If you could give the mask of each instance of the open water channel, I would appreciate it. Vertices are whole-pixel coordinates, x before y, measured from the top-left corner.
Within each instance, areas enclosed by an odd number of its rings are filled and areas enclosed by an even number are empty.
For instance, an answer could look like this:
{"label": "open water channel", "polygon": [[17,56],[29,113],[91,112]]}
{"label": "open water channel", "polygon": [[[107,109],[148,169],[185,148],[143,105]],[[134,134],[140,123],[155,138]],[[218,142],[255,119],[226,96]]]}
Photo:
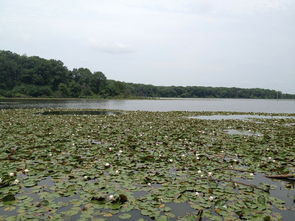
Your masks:
{"label": "open water channel", "polygon": [[194,99],[167,99],[145,100],[106,100],[84,99],[0,99],[0,109],[30,108],[52,108],[75,109],[101,109],[124,110],[129,110],[134,111],[138,110],[145,111],[220,111],[243,112],[253,112],[276,113],[295,113],[295,100],[284,100],[262,99],[218,99],[196,98]]}

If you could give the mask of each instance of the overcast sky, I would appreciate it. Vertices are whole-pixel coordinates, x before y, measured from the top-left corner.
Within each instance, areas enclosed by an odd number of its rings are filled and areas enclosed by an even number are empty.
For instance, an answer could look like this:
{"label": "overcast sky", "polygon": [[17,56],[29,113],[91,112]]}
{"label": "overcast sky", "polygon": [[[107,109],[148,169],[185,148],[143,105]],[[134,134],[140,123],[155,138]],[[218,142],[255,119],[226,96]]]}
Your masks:
{"label": "overcast sky", "polygon": [[251,88],[255,87],[275,89],[287,93],[295,93],[295,0],[289,0],[0,0],[0,50],[8,50],[18,53],[62,60],[69,69],[81,67],[85,67],[93,71],[101,71],[110,79],[132,82],[158,85],[205,86],[218,86]]}

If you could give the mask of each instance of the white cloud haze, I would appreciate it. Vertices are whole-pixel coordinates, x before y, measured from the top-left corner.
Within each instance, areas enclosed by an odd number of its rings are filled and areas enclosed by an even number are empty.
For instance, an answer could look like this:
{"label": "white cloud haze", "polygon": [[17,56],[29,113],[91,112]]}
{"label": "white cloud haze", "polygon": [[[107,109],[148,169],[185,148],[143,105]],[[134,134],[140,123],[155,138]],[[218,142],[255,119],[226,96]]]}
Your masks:
{"label": "white cloud haze", "polygon": [[232,86],[250,88],[255,87],[275,89],[290,93],[295,93],[295,0],[137,0],[25,0],[1,0],[0,7],[0,50],[8,50],[18,53],[62,60],[70,68],[86,67],[94,71],[103,71],[109,79],[121,80],[128,82],[146,83],[158,85],[183,85]]}

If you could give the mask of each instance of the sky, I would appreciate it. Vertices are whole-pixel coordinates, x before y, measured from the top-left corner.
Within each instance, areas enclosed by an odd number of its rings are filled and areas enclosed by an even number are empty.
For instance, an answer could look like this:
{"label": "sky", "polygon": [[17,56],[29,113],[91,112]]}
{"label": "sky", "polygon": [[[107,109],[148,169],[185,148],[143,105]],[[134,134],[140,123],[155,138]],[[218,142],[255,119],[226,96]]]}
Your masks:
{"label": "sky", "polygon": [[168,86],[213,86],[255,88],[265,88],[279,90],[285,93],[295,93],[295,0],[289,0],[25,0],[0,0],[0,50],[8,50],[19,54],[34,55],[49,59],[61,60],[70,69],[82,67],[88,68],[92,71],[102,71],[108,79],[118,80],[128,82]]}

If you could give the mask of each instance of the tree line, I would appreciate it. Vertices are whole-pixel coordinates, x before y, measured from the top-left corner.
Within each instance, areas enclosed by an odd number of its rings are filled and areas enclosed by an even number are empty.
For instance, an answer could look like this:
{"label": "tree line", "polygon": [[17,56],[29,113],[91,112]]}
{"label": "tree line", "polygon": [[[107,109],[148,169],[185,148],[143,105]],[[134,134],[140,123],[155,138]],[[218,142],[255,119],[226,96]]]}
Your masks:
{"label": "tree line", "polygon": [[5,97],[74,97],[72,98],[85,97],[110,98],[111,97],[123,98],[138,97],[168,97],[191,98],[274,98],[295,98],[295,95],[289,94],[284,94],[279,91],[258,88],[246,89],[239,88],[191,86],[187,87],[177,86],[157,86],[142,84],[127,83],[108,79],[102,72],[92,72],[86,68],[76,68],[70,71],[60,60],[46,59],[35,56],[18,55],[9,51],[0,51],[0,96]]}

